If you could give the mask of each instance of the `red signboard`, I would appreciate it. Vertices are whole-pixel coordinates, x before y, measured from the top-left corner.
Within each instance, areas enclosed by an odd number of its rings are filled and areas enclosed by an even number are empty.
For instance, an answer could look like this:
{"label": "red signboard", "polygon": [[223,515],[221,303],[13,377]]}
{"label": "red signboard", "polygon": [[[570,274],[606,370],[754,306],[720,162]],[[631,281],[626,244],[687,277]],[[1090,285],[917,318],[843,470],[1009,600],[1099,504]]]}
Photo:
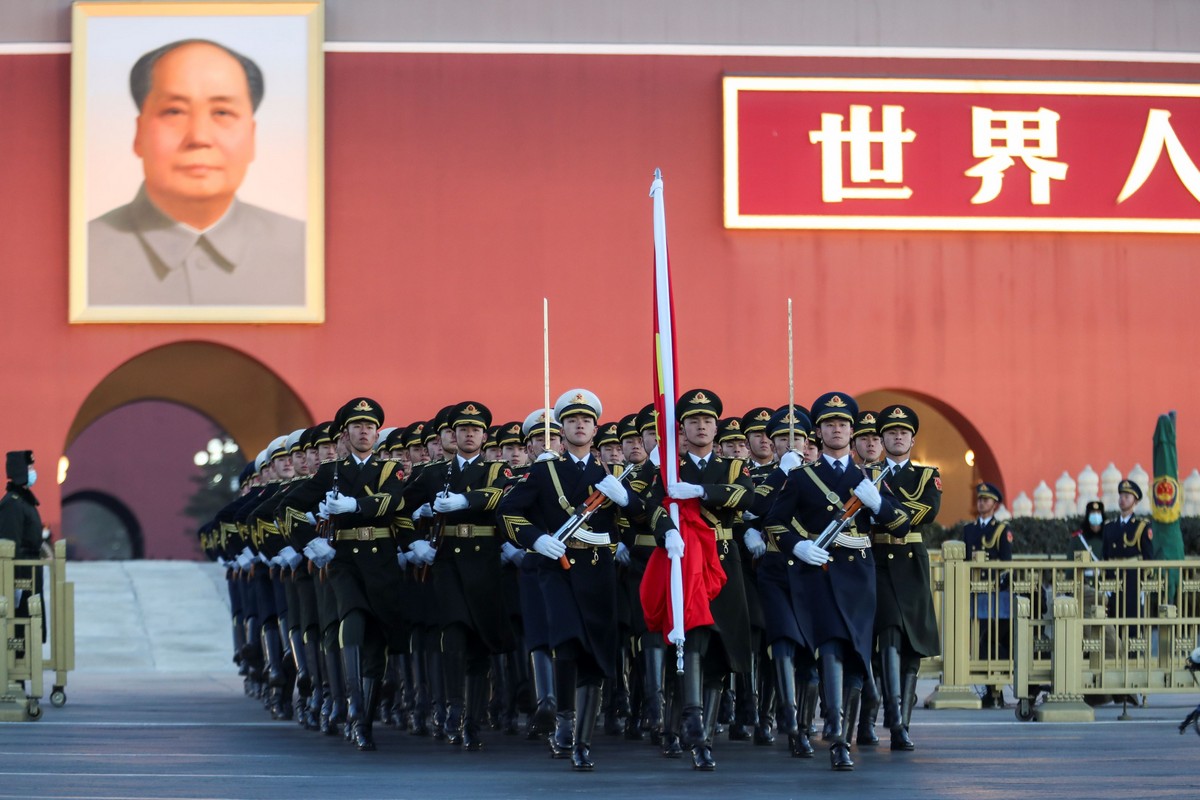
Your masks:
{"label": "red signboard", "polygon": [[749,77],[724,78],[725,150],[725,223],[727,228],[1066,231],[1200,233],[1200,85],[1081,82]]}

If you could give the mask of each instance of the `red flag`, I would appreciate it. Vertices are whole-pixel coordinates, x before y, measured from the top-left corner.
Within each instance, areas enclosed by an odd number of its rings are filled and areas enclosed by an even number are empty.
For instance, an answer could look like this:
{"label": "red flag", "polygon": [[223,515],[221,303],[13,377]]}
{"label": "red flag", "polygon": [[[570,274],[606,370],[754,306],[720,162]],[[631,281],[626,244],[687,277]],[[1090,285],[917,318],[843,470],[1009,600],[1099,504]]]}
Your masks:
{"label": "red flag", "polygon": [[[674,403],[677,393],[677,382],[673,303],[667,252],[663,184],[660,170],[656,170],[651,192],[653,203],[655,279],[654,331],[655,339],[654,403],[657,413],[656,429],[658,434],[661,480],[664,488],[678,481],[678,452]],[[684,542],[683,570],[684,630],[713,623],[709,603],[720,591],[727,579],[716,552],[715,539],[700,515],[700,501],[695,499],[682,501],[669,499],[666,505]],[[664,549],[659,548],[651,555],[639,592],[648,629],[662,631],[667,639],[674,625],[670,586],[670,563]]]}

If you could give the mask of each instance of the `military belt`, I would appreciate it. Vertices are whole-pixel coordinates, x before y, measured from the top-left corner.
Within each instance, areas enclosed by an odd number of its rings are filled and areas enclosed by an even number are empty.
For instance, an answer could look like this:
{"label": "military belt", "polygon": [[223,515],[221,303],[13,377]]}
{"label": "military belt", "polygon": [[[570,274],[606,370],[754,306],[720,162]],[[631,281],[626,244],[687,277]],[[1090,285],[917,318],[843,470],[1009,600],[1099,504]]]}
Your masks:
{"label": "military belt", "polygon": [[336,533],[336,541],[369,541],[393,537],[390,528],[368,527],[356,528],[339,530]]}
{"label": "military belt", "polygon": [[462,538],[493,537],[496,530],[494,526],[489,526],[469,524],[460,524],[458,525],[447,525],[443,532],[444,536],[452,538]]}
{"label": "military belt", "polygon": [[915,543],[919,543],[923,541],[921,532],[913,532],[901,537],[897,537],[886,534],[876,534],[874,537],[874,543],[880,545],[902,545]]}

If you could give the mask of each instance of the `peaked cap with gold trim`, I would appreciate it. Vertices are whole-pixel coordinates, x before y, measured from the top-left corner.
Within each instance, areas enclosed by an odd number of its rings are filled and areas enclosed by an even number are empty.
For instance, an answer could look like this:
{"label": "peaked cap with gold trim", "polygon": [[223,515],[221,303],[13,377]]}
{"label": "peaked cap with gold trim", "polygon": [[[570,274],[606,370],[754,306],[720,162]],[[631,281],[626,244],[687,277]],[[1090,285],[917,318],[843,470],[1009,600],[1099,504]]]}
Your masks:
{"label": "peaked cap with gold trim", "polygon": [[723,411],[723,405],[718,395],[710,390],[704,389],[693,389],[683,393],[676,404],[676,420],[681,422],[688,417],[700,414],[708,415],[719,419]]}
{"label": "peaked cap with gold trim", "polygon": [[813,402],[811,416],[813,424],[819,426],[824,420],[841,418],[847,420],[853,425],[858,414],[858,405],[854,398],[846,392],[828,392],[821,395]]}
{"label": "peaked cap with gold trim", "polygon": [[450,427],[454,428],[463,425],[472,425],[480,427],[486,430],[491,424],[492,416],[490,410],[481,403],[474,401],[465,401],[454,406],[447,418]]}
{"label": "peaked cap with gold trim", "polygon": [[580,414],[585,414],[592,417],[598,423],[602,410],[601,400],[592,392],[586,389],[576,388],[563,393],[557,400],[554,406],[555,417],[560,421],[571,415]]}
{"label": "peaked cap with gold trim", "polygon": [[878,422],[879,416],[878,412],[867,410],[862,410],[856,416],[853,426],[853,438],[862,435],[877,435],[881,433],[878,427]]}
{"label": "peaked cap with gold trim", "polygon": [[731,417],[719,421],[717,437],[716,442],[720,444],[728,441],[745,440],[746,436],[742,428],[742,422],[740,417]]}
{"label": "peaked cap with gold trim", "polygon": [[523,444],[523,432],[521,423],[516,421],[501,423],[497,437],[498,446],[515,445]]}
{"label": "peaked cap with gold trim", "polygon": [[905,428],[911,431],[915,435],[919,428],[919,419],[916,413],[910,407],[898,404],[885,406],[879,413],[878,429],[880,434],[891,428]]}
{"label": "peaked cap with gold trim", "polygon": [[385,418],[384,412],[380,405],[371,398],[359,397],[351,400],[338,410],[341,417],[341,428],[346,428],[350,423],[358,421],[373,422],[378,426],[382,426]]}
{"label": "peaked cap with gold trim", "polygon": [[742,416],[741,421],[741,426],[743,433],[747,434],[759,431],[765,431],[768,423],[773,413],[773,409],[766,407],[756,407],[751,409]]}

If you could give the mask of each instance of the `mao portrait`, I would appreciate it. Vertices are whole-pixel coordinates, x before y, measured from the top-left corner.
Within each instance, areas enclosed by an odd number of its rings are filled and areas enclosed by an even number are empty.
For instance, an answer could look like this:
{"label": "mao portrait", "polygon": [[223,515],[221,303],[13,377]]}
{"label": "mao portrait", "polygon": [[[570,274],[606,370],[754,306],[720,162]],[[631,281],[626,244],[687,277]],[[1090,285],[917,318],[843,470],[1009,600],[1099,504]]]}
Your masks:
{"label": "mao portrait", "polygon": [[[296,70],[279,69],[278,81],[249,49],[209,35],[166,38],[156,32],[160,44],[126,56],[124,108],[107,108],[108,119],[130,113],[133,135],[112,155],[91,152],[82,171],[87,203],[85,249],[72,240],[72,321],[320,321],[320,198],[296,198],[296,172],[309,192],[320,192],[319,159],[308,158],[312,149],[267,133],[258,121],[275,99],[274,130],[295,138],[296,132],[281,125],[289,109],[309,110],[314,98],[297,105]],[[102,176],[116,169],[110,162],[123,162],[124,197]],[[192,32],[197,26],[175,24],[171,29]],[[265,153],[270,155],[268,168],[259,166]],[[73,211],[77,164],[73,164]],[[103,202],[108,209],[89,213]]]}

